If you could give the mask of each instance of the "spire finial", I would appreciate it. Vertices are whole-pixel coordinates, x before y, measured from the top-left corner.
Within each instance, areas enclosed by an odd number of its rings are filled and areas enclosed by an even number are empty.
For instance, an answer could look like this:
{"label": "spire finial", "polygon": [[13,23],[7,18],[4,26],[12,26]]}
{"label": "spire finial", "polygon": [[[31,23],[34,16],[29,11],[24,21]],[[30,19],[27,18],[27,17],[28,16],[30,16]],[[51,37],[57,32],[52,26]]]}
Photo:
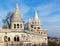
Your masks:
{"label": "spire finial", "polygon": [[16,0],[16,8],[18,8],[18,0]]}
{"label": "spire finial", "polygon": [[36,22],[40,21],[38,15],[37,11],[35,11],[35,14],[34,19]]}
{"label": "spire finial", "polygon": [[18,3],[16,1],[16,6],[13,17],[12,21],[22,21],[19,10]]}
{"label": "spire finial", "polygon": [[35,12],[35,16],[38,16],[38,14],[36,10]]}

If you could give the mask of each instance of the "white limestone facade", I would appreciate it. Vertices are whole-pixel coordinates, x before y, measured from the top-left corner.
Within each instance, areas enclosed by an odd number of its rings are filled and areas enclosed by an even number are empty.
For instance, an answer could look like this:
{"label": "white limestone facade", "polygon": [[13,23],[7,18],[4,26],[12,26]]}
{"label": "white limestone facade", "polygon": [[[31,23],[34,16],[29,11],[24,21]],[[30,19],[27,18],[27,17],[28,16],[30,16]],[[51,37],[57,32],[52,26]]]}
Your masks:
{"label": "white limestone facade", "polygon": [[38,17],[38,13],[36,12],[35,11],[34,19],[32,21],[29,19],[27,24],[28,26],[28,28],[26,29],[24,29],[25,26],[20,14],[18,4],[16,4],[16,8],[13,16],[11,22],[11,26],[10,27],[12,28],[8,29],[0,28],[0,46],[48,46],[48,41],[47,34],[47,30],[42,27],[40,20]]}

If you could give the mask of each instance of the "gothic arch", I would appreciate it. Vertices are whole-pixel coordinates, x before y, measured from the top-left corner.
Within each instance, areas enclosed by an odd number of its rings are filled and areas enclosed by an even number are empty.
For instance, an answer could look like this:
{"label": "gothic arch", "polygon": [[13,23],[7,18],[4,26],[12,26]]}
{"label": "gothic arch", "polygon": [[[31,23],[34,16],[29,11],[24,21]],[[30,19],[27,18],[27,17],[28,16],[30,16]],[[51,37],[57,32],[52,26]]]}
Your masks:
{"label": "gothic arch", "polygon": [[7,36],[4,36],[4,42],[7,42]]}
{"label": "gothic arch", "polygon": [[10,37],[6,36],[4,36],[4,42],[6,42],[10,41]]}
{"label": "gothic arch", "polygon": [[19,41],[20,40],[18,35],[17,34],[14,38],[14,41]]}

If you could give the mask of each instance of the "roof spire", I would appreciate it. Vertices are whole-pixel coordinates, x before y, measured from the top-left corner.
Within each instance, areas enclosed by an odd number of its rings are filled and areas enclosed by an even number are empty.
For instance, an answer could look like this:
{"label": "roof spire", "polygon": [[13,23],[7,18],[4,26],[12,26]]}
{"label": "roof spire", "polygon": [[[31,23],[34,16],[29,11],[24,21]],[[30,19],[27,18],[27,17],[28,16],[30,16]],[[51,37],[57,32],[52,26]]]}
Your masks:
{"label": "roof spire", "polygon": [[19,10],[18,3],[16,1],[16,8],[14,12],[14,14],[12,20],[13,21],[22,21],[21,16]]}
{"label": "roof spire", "polygon": [[34,21],[36,22],[40,22],[40,20],[39,20],[37,11],[35,11]]}
{"label": "roof spire", "polygon": [[18,4],[17,0],[16,1],[16,8],[18,8]]}

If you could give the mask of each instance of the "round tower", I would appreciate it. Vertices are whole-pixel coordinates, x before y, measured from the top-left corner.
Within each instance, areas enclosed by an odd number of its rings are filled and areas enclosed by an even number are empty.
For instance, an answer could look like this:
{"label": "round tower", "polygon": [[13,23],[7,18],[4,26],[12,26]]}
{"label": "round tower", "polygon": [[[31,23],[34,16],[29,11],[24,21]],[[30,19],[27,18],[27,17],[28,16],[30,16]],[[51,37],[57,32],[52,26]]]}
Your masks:
{"label": "round tower", "polygon": [[16,8],[14,12],[14,14],[11,21],[11,29],[24,29],[24,23],[21,17],[21,15],[19,11],[18,3],[16,3]]}

